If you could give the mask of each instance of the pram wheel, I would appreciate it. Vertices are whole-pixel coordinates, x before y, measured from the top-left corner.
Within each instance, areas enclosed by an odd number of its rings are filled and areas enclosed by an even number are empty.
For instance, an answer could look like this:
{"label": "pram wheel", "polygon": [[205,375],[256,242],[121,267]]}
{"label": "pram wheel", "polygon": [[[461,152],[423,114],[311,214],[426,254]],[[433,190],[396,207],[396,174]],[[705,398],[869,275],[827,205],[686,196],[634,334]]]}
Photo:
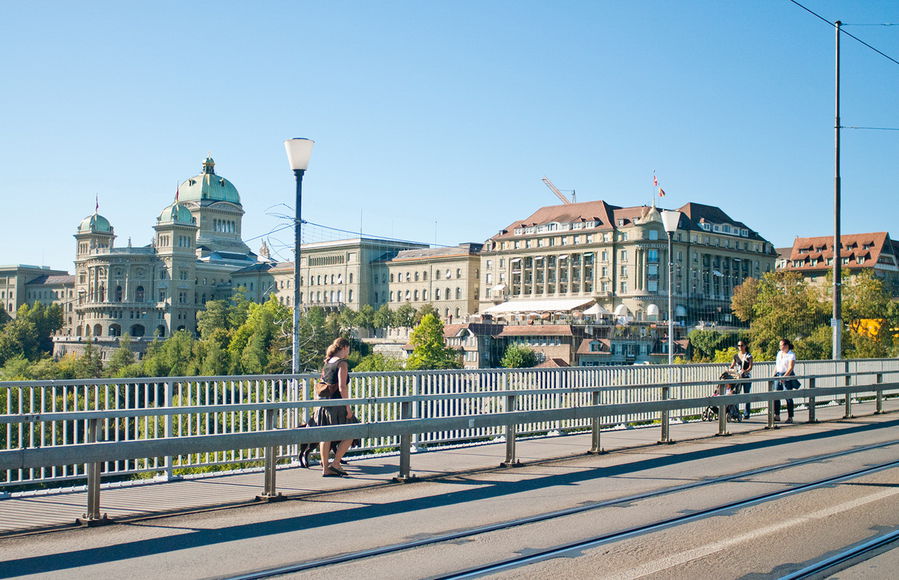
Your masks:
{"label": "pram wheel", "polygon": [[713,421],[717,420],[718,416],[716,408],[709,406],[703,411],[701,416],[703,421]]}

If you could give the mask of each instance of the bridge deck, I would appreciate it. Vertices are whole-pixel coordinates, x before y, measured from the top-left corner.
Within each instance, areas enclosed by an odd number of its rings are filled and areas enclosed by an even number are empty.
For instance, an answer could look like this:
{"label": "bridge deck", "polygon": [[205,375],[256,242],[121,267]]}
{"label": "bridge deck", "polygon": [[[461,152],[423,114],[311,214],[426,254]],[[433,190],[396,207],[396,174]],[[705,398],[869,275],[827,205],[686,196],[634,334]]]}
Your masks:
{"label": "bridge deck", "polygon": [[[116,519],[189,511],[194,509],[225,506],[249,502],[262,491],[263,475],[261,471],[151,484],[104,488],[101,494],[101,511]],[[86,493],[81,491],[0,499],[0,535],[70,526],[85,511]],[[322,478],[316,465],[309,469],[295,468],[279,469],[277,482],[279,491],[288,496],[300,496],[317,492],[386,484],[397,474],[399,457],[391,456],[351,459],[348,478]],[[492,443],[478,446],[424,452],[411,455],[413,474],[424,477],[496,467],[505,457],[505,443]],[[518,458],[524,462],[583,454],[590,446],[589,434],[518,441]],[[602,446],[609,451],[655,444],[659,437],[659,427],[602,431]],[[676,440],[696,439],[711,436],[717,431],[717,422],[696,422],[671,425],[672,438]],[[768,415],[762,414],[745,423],[729,423],[729,431],[734,435],[764,429]],[[872,420],[873,403],[853,404],[854,420],[832,424],[834,428]],[[842,417],[844,408],[840,406],[818,407],[817,414],[820,421],[836,421]],[[784,430],[813,428],[803,426],[808,414],[804,411],[796,411],[797,424],[784,426]],[[891,414],[899,411],[899,399],[889,399],[884,402],[884,410]]]}

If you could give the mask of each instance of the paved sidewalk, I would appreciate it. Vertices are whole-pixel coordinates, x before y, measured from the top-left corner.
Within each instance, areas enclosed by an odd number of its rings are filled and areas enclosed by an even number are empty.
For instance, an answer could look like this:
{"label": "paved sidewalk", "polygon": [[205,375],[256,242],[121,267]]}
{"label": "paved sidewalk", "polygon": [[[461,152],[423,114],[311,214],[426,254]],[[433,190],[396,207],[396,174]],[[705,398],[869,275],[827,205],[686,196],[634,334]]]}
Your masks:
{"label": "paved sidewalk", "polygon": [[[104,488],[101,493],[101,511],[114,520],[249,503],[262,491],[263,475],[260,471],[151,484]],[[86,492],[71,492],[0,499],[0,535],[72,527],[75,519],[85,511]],[[320,492],[389,484],[398,471],[399,455],[352,459],[347,467],[350,478],[322,478],[318,467],[278,469],[277,490],[290,498]],[[417,477],[429,477],[498,467],[505,457],[505,443],[499,442],[482,445],[429,451],[412,454],[412,470]],[[590,435],[562,436],[519,441],[517,445],[518,458],[525,463],[535,461],[584,455],[590,446]],[[660,432],[658,425],[652,427],[603,431],[601,440],[604,450],[612,451],[657,444]],[[676,441],[713,437],[717,431],[717,422],[672,423],[671,436]],[[767,414],[756,414],[749,422],[729,423],[728,429],[734,436],[763,430],[766,426]],[[853,404],[854,423],[872,420],[874,403]],[[843,410],[841,406],[818,407],[817,416],[820,421],[842,420]],[[781,426],[784,433],[811,428],[803,423],[807,417],[806,411],[797,411],[795,424]],[[899,412],[899,399],[886,400],[883,409],[889,413]]]}

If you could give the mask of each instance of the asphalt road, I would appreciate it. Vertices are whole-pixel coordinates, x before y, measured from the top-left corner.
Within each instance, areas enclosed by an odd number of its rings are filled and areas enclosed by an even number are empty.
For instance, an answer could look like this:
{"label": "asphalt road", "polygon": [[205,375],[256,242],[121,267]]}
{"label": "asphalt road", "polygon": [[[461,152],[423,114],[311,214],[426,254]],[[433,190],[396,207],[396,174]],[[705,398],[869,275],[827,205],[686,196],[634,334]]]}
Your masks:
{"label": "asphalt road", "polygon": [[[318,562],[331,557],[584,506],[592,509],[397,552],[287,574],[299,578],[417,578],[438,577],[551,548],[653,524],[795,486],[899,460],[899,422],[894,414],[829,423],[791,426],[788,430],[758,431],[723,438],[714,437],[666,446],[653,445],[606,454],[545,461],[514,469],[482,471],[417,483],[322,493],[311,498],[133,522],[106,527],[0,539],[0,576],[39,576],[43,578],[195,578],[226,577],[303,562]],[[899,528],[899,469],[893,467],[828,485],[695,519],[495,572],[490,576],[524,578],[774,578],[882,532]],[[838,577],[894,578],[897,558],[895,550],[857,565]]]}

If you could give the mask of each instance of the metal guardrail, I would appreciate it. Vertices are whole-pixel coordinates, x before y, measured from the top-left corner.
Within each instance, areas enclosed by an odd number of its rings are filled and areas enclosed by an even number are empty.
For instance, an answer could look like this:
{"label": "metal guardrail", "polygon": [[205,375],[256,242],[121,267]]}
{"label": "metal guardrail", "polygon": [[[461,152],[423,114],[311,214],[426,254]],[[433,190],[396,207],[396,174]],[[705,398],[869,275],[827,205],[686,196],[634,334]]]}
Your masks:
{"label": "metal guardrail", "polygon": [[[137,411],[141,413],[110,413],[103,418],[100,428],[106,439],[119,442],[266,431],[268,422],[279,428],[297,428],[304,423],[310,406],[276,406],[273,417],[262,406],[246,408],[239,405],[309,401],[315,374],[292,375],[157,378],[122,380],[0,382],[0,412],[6,416],[37,415],[53,418],[26,429],[14,422],[0,422],[0,450],[73,445],[87,442],[91,434],[86,416],[64,419],[66,411]],[[510,391],[530,393],[516,398],[516,410],[524,411],[592,404],[591,393],[560,390],[569,387],[617,387],[603,393],[603,403],[616,404],[647,402],[659,397],[653,390],[631,388],[639,384],[665,385],[661,396],[684,399],[706,396],[711,390],[706,381],[716,381],[723,367],[716,364],[640,365],[625,367],[577,367],[562,369],[494,369],[351,374],[350,392],[357,398],[381,400],[356,410],[362,422],[373,423],[394,420],[401,414],[400,395],[447,395],[416,401],[411,407],[412,418],[443,418],[505,411],[506,400],[495,394]],[[143,457],[106,462],[102,471],[107,478],[152,476],[168,479],[189,473],[215,472],[227,469],[251,468],[267,459],[261,449],[247,448]],[[0,471],[0,492],[33,484],[54,485],[83,481],[88,475],[84,463]],[[496,439],[505,435],[500,426],[470,427],[463,427],[411,435],[412,448]],[[797,363],[797,372],[804,374],[899,370],[897,358],[843,361],[806,361]],[[580,418],[529,423],[518,426],[523,433],[547,433],[591,429],[591,423]],[[361,451],[397,448],[401,443],[400,434],[363,438]],[[603,417],[603,426],[650,421],[658,418],[648,412]],[[297,457],[297,445],[279,447],[279,461]],[[773,374],[773,363],[756,363],[754,373],[757,377]],[[836,386],[842,381],[833,377],[819,381],[819,386]],[[462,398],[456,395],[479,393],[494,394],[485,398]],[[160,408],[182,409],[179,413],[158,414]],[[663,415],[663,440],[667,438],[668,415]],[[703,409],[683,409],[681,415],[696,415]]]}
{"label": "metal guardrail", "polygon": [[[515,443],[522,426],[570,423],[588,426],[592,432],[591,453],[601,453],[600,437],[603,420],[612,417],[648,417],[661,425],[661,443],[670,443],[668,416],[674,410],[684,414],[709,406],[718,407],[718,435],[727,435],[726,405],[766,402],[769,428],[775,425],[771,400],[790,398],[809,400],[809,421],[815,421],[816,402],[844,398],[845,416],[852,416],[852,394],[875,393],[877,413],[882,412],[884,391],[899,391],[899,381],[883,382],[886,374],[899,379],[899,367],[890,370],[830,373],[796,376],[799,381],[807,381],[808,388],[790,392],[773,391],[774,382],[770,377],[739,380],[768,387],[764,390],[755,387],[749,394],[716,396],[708,394],[721,380],[603,386],[575,386],[558,388],[360,398],[343,401],[277,401],[172,407],[127,408],[104,410],[70,410],[0,415],[0,425],[31,431],[58,424],[84,425],[84,442],[44,447],[22,447],[0,451],[0,470],[17,471],[81,464],[88,481],[88,506],[85,523],[101,522],[99,500],[102,466],[129,460],[259,448],[266,467],[262,498],[277,499],[276,466],[285,449],[319,441],[363,438],[373,440],[396,439],[400,452],[398,481],[410,478],[413,436],[438,432],[500,429],[506,441],[506,465],[516,465]],[[212,416],[218,413],[263,415],[263,430],[109,441],[104,426],[151,419],[168,424],[170,419],[186,416]],[[277,416],[297,416],[312,407],[351,404],[363,409],[387,405],[400,411],[392,418],[363,424],[308,428],[277,424]],[[424,418],[416,417],[415,408],[442,402],[457,404],[475,412],[451,416]],[[520,409],[520,403],[538,397],[567,403],[536,409]],[[702,388],[707,394],[699,397],[671,398],[670,393]],[[613,400],[623,391],[639,394],[637,402],[620,402]]]}

